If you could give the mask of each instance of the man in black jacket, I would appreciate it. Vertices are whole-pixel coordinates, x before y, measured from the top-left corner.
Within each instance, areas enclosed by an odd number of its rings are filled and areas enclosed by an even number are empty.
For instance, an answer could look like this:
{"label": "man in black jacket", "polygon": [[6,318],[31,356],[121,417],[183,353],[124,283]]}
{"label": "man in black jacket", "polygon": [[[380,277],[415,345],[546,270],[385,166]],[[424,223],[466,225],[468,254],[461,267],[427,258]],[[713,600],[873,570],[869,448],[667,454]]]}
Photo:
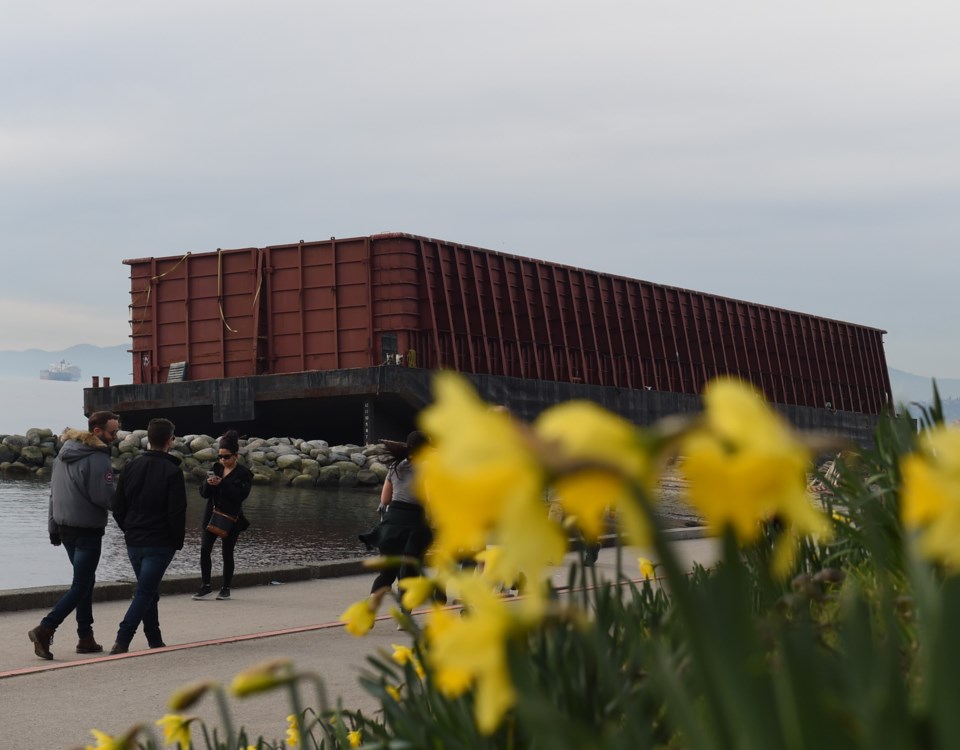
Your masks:
{"label": "man in black jacket", "polygon": [[179,459],[168,454],[174,443],[174,424],[166,419],[152,419],[148,425],[147,434],[149,449],[123,469],[112,504],[114,518],[124,534],[129,558],[137,579],[136,593],[120,625],[111,654],[126,653],[139,625],[143,623],[144,633],[151,648],[163,647],[158,611],[159,589],[162,578],[176,551],[182,549],[185,535],[186,491]]}

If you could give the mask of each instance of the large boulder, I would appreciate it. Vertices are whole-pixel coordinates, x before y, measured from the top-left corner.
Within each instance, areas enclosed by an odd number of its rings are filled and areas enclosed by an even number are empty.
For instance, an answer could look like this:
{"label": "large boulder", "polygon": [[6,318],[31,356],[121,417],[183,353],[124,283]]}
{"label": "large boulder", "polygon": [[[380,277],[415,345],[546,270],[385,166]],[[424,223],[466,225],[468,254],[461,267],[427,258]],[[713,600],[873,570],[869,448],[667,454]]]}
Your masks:
{"label": "large boulder", "polygon": [[34,475],[34,468],[18,462],[11,462],[0,465],[0,471],[4,476],[13,477],[25,477]]}
{"label": "large boulder", "polygon": [[388,467],[382,463],[375,461],[369,464],[367,470],[375,474],[380,482],[385,481],[388,474]]}
{"label": "large boulder", "polygon": [[26,443],[26,439],[22,436],[16,435],[9,435],[3,439],[2,444],[10,449],[17,455],[19,455],[21,450]]}
{"label": "large boulder", "polygon": [[253,464],[250,468],[254,476],[254,481],[259,484],[266,483],[271,484],[277,482],[279,478],[277,472],[265,465],[261,464]]}
{"label": "large boulder", "polygon": [[316,477],[305,474],[298,475],[291,481],[291,485],[297,487],[313,487],[316,483]]}
{"label": "large boulder", "polygon": [[345,461],[339,461],[331,465],[339,470],[341,474],[356,474],[361,468],[351,461],[347,460]]}
{"label": "large boulder", "polygon": [[361,469],[356,475],[357,481],[361,484],[371,486],[377,485],[381,482],[378,477],[374,472],[365,469]]}
{"label": "large boulder", "polygon": [[340,478],[339,482],[339,486],[344,487],[356,487],[359,483],[358,474],[354,473],[343,473]]}
{"label": "large boulder", "polygon": [[341,475],[339,469],[335,466],[324,466],[319,469],[317,480],[317,486],[336,486],[339,482]]}
{"label": "large boulder", "polygon": [[361,452],[355,452],[350,454],[349,459],[359,467],[364,467],[367,461],[367,457]]}
{"label": "large boulder", "polygon": [[38,467],[43,465],[44,461],[44,454],[38,445],[24,445],[21,449],[20,455],[18,460],[22,463],[32,467]]}
{"label": "large boulder", "polygon": [[25,437],[29,445],[38,445],[45,439],[52,438],[53,436],[52,430],[45,428],[31,428],[27,430]]}
{"label": "large boulder", "polygon": [[278,468],[282,470],[293,469],[299,472],[302,464],[302,460],[298,453],[288,454],[278,455],[276,462]]}
{"label": "large boulder", "polygon": [[0,444],[0,464],[12,462],[16,459],[18,452],[14,451],[10,446],[4,444]]}
{"label": "large boulder", "polygon": [[188,443],[191,451],[195,454],[201,451],[210,450],[215,453],[216,451],[213,447],[213,440],[207,436],[202,435],[196,437]]}
{"label": "large boulder", "polygon": [[140,438],[131,434],[126,437],[116,445],[117,451],[120,453],[137,453],[142,450]]}
{"label": "large boulder", "polygon": [[192,457],[199,462],[213,462],[217,460],[218,450],[209,446],[208,447],[193,451]]}

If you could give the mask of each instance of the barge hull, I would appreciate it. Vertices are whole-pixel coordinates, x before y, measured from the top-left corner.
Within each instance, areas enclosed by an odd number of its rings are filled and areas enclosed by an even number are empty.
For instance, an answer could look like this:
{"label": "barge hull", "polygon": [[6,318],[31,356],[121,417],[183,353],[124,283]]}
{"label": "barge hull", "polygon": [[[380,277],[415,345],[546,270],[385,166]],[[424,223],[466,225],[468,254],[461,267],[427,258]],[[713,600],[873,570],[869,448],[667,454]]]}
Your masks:
{"label": "barge hull", "polygon": [[[431,371],[409,367],[383,366],[154,384],[135,384],[84,389],[84,413],[107,409],[120,414],[124,429],[145,429],[151,417],[167,417],[175,423],[179,434],[219,434],[230,428],[250,436],[283,436],[326,439],[332,443],[368,444],[383,438],[402,439],[415,425],[418,412],[431,402]],[[487,402],[508,405],[519,418],[529,421],[554,404],[575,399],[589,399],[639,425],[648,425],[667,415],[696,413],[703,407],[699,395],[579,384],[479,374],[464,374]],[[838,410],[773,404],[797,428],[823,431],[868,445],[877,421],[875,415]]]}

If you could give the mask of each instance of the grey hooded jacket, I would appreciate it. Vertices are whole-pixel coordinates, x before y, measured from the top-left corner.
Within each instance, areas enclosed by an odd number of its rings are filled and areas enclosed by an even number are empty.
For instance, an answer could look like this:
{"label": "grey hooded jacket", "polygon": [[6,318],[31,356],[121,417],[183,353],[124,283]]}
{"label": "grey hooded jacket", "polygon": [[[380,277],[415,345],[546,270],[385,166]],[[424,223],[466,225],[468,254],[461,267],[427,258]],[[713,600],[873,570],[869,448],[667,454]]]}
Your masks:
{"label": "grey hooded jacket", "polygon": [[61,525],[74,528],[99,530],[101,534],[106,525],[111,501],[115,488],[114,473],[110,460],[110,448],[91,432],[68,429],[61,438],[63,444],[53,464],[48,524],[50,534],[57,534]]}

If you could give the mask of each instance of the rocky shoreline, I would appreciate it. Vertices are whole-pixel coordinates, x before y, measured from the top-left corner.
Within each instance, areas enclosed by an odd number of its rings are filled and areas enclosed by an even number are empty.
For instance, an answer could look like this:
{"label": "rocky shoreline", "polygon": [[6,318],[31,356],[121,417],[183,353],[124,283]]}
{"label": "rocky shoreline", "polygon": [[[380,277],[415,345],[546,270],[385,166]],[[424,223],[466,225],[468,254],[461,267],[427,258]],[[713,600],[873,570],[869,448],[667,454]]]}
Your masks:
{"label": "rocky shoreline", "polygon": [[[255,484],[278,484],[309,487],[380,487],[387,476],[387,465],[380,459],[389,453],[381,443],[362,446],[351,444],[330,446],[326,441],[283,437],[266,439],[254,437],[240,440],[240,462],[252,471]],[[24,435],[0,435],[0,477],[50,479],[53,462],[61,447],[61,439],[49,429],[32,428]],[[217,438],[205,435],[177,436],[171,454],[181,459],[184,474],[200,483],[217,462]],[[148,447],[146,430],[120,431],[117,442],[111,447],[111,464],[118,473]]]}
{"label": "rocky shoreline", "polygon": [[[255,485],[283,485],[309,488],[368,487],[373,491],[381,487],[387,475],[387,466],[382,459],[389,454],[383,444],[358,445],[350,444],[330,446],[326,441],[284,437],[264,438],[254,437],[240,440],[240,462],[252,471]],[[0,435],[0,478],[50,479],[53,461],[61,447],[61,438],[48,429],[32,428],[24,435]],[[662,474],[657,490],[657,514],[667,527],[699,526],[701,521],[684,501],[685,482],[673,466]],[[181,459],[184,475],[200,483],[217,462],[217,438],[205,435],[176,436],[172,454]],[[111,447],[111,464],[118,473],[147,447],[146,430],[120,431],[117,442]]]}

